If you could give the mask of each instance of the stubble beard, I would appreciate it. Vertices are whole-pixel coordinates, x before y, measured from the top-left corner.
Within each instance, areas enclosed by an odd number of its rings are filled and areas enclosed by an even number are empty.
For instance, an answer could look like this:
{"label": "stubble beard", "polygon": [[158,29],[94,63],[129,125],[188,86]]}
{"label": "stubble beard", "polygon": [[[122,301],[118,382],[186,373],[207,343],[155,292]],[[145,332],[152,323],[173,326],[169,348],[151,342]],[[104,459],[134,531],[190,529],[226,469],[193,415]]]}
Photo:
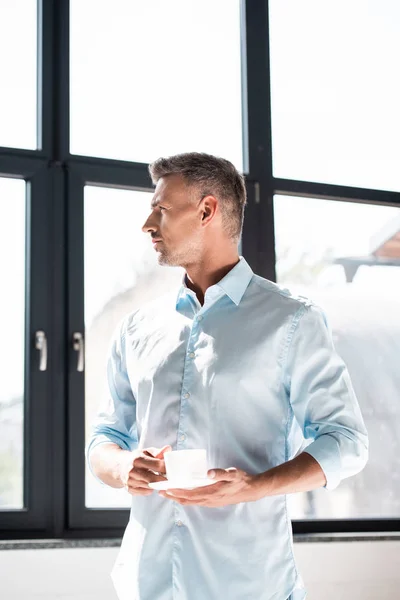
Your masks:
{"label": "stubble beard", "polygon": [[185,268],[187,264],[190,264],[192,258],[196,259],[195,258],[199,256],[199,254],[194,245],[191,244],[187,247],[176,252],[170,251],[162,244],[161,248],[158,252],[158,263],[162,266],[181,267]]}
{"label": "stubble beard", "polygon": [[159,265],[164,266],[178,266],[176,263],[176,257],[170,252],[165,248],[164,244],[162,244],[162,248],[158,250],[157,255]]}

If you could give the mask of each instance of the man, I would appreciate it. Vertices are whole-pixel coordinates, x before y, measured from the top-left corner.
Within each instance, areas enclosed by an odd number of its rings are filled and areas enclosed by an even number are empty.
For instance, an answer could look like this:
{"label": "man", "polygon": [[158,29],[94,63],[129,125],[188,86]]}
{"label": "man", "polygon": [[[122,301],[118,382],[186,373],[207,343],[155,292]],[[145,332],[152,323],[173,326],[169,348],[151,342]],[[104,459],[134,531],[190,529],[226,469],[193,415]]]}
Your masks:
{"label": "man", "polygon": [[[112,575],[120,600],[299,600],[305,598],[305,590],[293,557],[291,525],[287,510],[286,494],[320,488],[334,489],[343,478],[359,473],[367,461],[368,445],[367,434],[345,365],[337,355],[322,311],[310,301],[298,297],[255,274],[237,249],[242,227],[246,196],[244,180],[229,161],[205,154],[191,153],[159,159],[149,167],[155,189],[149,217],[141,229],[152,237],[159,264],[185,267],[181,289],[157,299],[126,316],[115,333],[108,365],[109,405],[99,414],[87,452],[89,464],[96,477],[111,487],[125,487],[133,497],[130,518]],[[165,480],[164,454],[169,449],[206,448],[215,484],[191,490],[152,491],[147,483]]]}

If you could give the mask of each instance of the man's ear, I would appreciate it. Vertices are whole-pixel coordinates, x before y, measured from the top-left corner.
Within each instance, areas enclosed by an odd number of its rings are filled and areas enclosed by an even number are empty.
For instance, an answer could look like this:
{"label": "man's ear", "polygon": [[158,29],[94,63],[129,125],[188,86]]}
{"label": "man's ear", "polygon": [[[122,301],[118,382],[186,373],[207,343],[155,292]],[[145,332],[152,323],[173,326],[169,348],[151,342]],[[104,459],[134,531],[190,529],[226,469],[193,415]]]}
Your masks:
{"label": "man's ear", "polygon": [[[208,204],[206,200],[203,210],[202,217],[202,222],[205,218],[209,217],[213,209],[212,205]],[[202,200],[209,198],[210,198],[210,201],[214,204],[217,202],[214,196],[210,195],[211,196],[207,196]]]}

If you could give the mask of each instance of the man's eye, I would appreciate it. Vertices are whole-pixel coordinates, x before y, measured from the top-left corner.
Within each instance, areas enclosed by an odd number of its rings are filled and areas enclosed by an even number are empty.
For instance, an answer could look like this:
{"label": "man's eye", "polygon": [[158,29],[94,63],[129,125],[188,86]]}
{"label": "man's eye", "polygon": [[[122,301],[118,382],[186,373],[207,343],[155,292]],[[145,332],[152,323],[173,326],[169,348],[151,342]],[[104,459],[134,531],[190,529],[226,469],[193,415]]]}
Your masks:
{"label": "man's eye", "polygon": [[161,210],[166,210],[166,208],[161,206],[159,206],[160,210],[163,211]]}

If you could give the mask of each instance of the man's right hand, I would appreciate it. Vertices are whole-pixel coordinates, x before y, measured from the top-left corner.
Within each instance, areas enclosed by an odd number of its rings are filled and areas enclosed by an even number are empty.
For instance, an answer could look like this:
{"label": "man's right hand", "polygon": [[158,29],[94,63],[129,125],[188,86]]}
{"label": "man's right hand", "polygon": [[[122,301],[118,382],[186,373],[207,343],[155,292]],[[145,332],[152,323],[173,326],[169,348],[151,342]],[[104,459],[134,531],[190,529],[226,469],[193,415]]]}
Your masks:
{"label": "man's right hand", "polygon": [[165,481],[166,477],[162,475],[166,473],[164,457],[165,452],[172,450],[171,446],[167,445],[160,449],[152,447],[138,451],[134,451],[126,454],[120,468],[120,478],[126,490],[132,495],[149,495],[153,493],[152,489],[148,487],[148,483],[152,482]]}

